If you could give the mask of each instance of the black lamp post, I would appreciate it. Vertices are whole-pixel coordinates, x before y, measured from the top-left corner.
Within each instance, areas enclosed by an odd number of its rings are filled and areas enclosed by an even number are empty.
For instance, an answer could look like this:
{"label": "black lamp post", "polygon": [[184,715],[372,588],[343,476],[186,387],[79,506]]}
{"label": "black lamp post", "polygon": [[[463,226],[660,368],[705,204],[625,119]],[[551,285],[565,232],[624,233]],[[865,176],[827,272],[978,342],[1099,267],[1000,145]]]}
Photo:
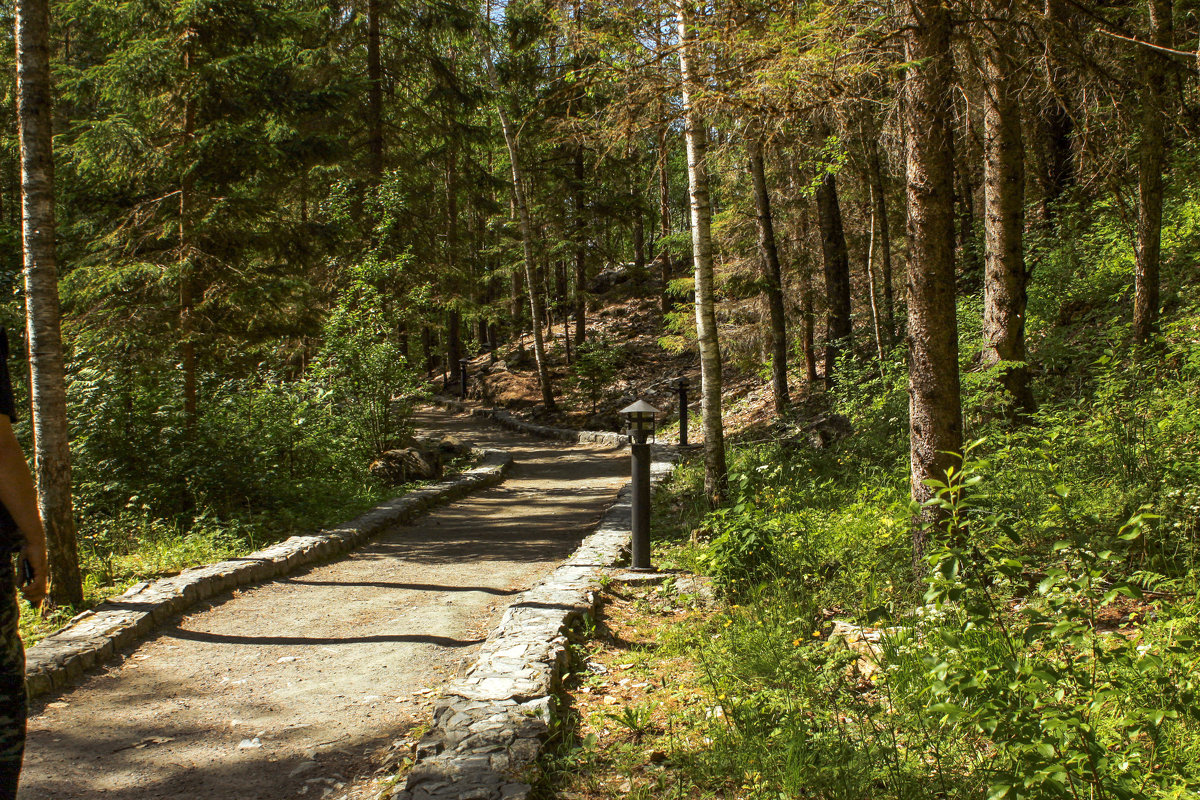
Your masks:
{"label": "black lamp post", "polygon": [[675,387],[678,393],[679,411],[679,445],[684,446],[688,445],[688,402],[687,391],[690,385],[689,379],[685,376],[681,376],[675,382]]}
{"label": "black lamp post", "polygon": [[639,400],[619,412],[627,417],[628,425],[627,429],[631,439],[632,495],[631,525],[632,541],[631,567],[635,570],[651,571],[649,530],[650,526],[650,447],[646,439],[654,434],[656,418],[661,412],[644,401]]}
{"label": "black lamp post", "polygon": [[467,396],[467,368],[468,360],[465,358],[459,358],[459,365],[460,399],[465,400]]}

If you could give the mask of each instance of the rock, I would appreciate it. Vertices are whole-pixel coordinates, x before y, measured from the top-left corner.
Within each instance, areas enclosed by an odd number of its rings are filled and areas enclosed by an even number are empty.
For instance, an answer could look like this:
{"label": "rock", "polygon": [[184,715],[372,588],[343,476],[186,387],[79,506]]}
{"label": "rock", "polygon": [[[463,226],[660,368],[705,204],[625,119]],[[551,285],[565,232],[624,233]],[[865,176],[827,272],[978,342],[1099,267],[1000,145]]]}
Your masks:
{"label": "rock", "polygon": [[588,285],[588,291],[597,294],[605,293],[616,286],[629,280],[631,276],[628,265],[621,264],[607,267],[596,275]]}
{"label": "rock", "polygon": [[459,457],[464,456],[470,453],[472,449],[470,445],[453,436],[448,435],[441,438],[438,444],[438,450],[443,456],[452,457]]}
{"label": "rock", "polygon": [[880,642],[885,630],[863,627],[835,619],[833,629],[827,640],[832,643],[840,643],[860,656],[854,668],[862,677],[869,678],[880,670],[879,664],[882,652]]}
{"label": "rock", "polygon": [[370,465],[369,470],[373,476],[393,485],[398,485],[413,480],[423,480],[441,477],[442,471],[440,460],[414,447],[390,450],[383,453]]}
{"label": "rock", "polygon": [[816,449],[823,449],[851,434],[853,430],[852,424],[848,418],[841,415],[833,414],[814,421],[808,428],[810,443]]}
{"label": "rock", "polygon": [[620,431],[623,427],[623,422],[617,414],[601,412],[589,417],[586,424],[587,428],[591,430],[612,431]]}

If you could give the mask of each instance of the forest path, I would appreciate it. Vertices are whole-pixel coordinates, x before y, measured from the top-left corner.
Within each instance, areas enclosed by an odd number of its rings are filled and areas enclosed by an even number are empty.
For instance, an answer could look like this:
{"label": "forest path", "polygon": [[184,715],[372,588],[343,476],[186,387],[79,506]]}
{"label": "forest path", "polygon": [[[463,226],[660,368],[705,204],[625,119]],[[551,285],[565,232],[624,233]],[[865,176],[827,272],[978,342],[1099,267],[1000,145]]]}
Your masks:
{"label": "forest path", "polygon": [[253,800],[325,796],[339,782],[359,784],[392,742],[428,721],[431,701],[425,693],[442,685],[471,658],[514,595],[550,572],[587,534],[624,480],[629,466],[619,450],[541,442],[445,412],[420,411],[415,422],[420,429],[453,434],[477,446],[507,449],[515,459],[507,480],[389,531],[342,559],[239,592],[168,623],[126,657],[67,693],[33,704],[20,798],[27,800],[78,798],[209,798]]}

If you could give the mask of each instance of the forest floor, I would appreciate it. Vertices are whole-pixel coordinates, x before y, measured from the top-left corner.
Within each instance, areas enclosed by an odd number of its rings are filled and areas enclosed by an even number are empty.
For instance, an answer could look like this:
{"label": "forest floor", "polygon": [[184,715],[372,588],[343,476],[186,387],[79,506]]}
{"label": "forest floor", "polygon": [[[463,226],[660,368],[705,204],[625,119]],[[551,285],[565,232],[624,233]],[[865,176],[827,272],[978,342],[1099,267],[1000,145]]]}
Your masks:
{"label": "forest floor", "polygon": [[465,417],[425,411],[415,417],[418,428],[453,434],[480,447],[508,449],[515,461],[507,481],[428,514],[413,525],[399,527],[344,558],[210,603],[162,628],[155,636],[73,690],[36,702],[31,715],[21,798],[55,800],[101,796],[129,800],[172,797],[260,800],[288,797],[370,797],[408,753],[426,723],[437,689],[468,663],[512,597],[551,571],[589,531],[625,479],[626,459],[619,450],[545,443],[480,425]]}

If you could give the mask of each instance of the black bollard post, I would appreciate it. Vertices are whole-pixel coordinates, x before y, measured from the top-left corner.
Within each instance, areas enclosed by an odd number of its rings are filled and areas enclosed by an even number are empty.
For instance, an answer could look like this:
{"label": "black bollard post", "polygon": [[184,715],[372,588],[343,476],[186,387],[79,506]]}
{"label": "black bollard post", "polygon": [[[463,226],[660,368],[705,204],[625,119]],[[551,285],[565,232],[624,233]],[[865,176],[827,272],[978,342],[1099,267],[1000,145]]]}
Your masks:
{"label": "black bollard post", "polygon": [[632,570],[651,571],[650,534],[650,467],[651,459],[650,446],[647,442],[648,437],[653,434],[655,419],[660,412],[644,401],[640,400],[619,412],[628,419],[628,431],[631,441],[631,528],[632,542],[631,565]]}
{"label": "black bollard post", "polygon": [[632,464],[632,498],[631,523],[632,543],[631,566],[634,570],[651,570],[650,535],[650,513],[651,509],[650,492],[650,446],[644,440],[640,442],[636,441],[631,445]]}
{"label": "black bollard post", "polygon": [[689,379],[685,376],[681,376],[676,382],[676,386],[679,398],[679,445],[684,446],[688,445],[688,405],[687,390],[690,384]]}
{"label": "black bollard post", "polygon": [[467,396],[467,381],[468,375],[467,368],[468,360],[465,358],[460,358],[459,363],[460,400],[465,400]]}

